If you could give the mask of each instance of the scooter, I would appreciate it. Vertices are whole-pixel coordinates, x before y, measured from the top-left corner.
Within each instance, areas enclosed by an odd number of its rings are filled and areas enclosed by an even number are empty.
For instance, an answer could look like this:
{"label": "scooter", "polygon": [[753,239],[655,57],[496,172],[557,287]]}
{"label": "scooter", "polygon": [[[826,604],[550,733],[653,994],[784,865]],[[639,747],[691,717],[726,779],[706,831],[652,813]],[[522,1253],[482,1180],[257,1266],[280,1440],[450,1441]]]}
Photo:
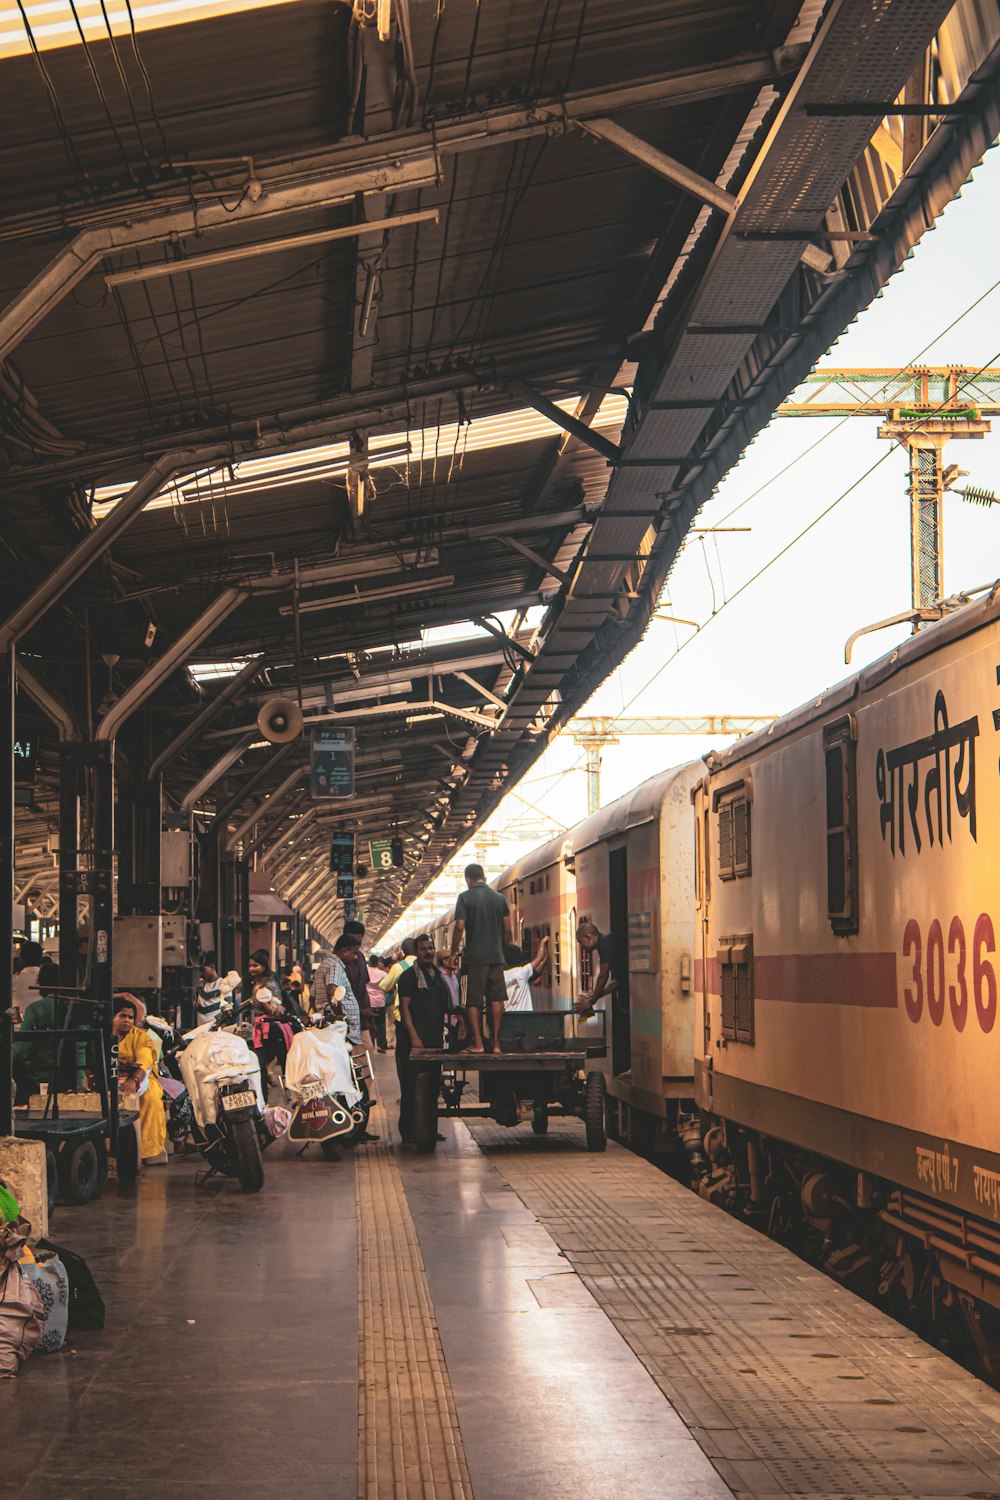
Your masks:
{"label": "scooter", "polygon": [[228,1028],[238,1016],[232,1009],[223,1009],[214,1021],[179,1036],[171,1028],[157,1029],[163,1040],[164,1062],[175,1077],[178,1073],[187,1090],[192,1115],[179,1109],[177,1126],[183,1118],[213,1173],[238,1179],[243,1192],[259,1192],[264,1180],[262,1153],[274,1137],[266,1125],[258,1060],[244,1038]]}
{"label": "scooter", "polygon": [[366,1053],[354,1058],[346,1040],[346,1023],[336,1018],[329,1006],[309,1027],[296,1034],[289,1049],[285,1069],[285,1084],[293,1109],[288,1138],[305,1146],[318,1141],[325,1159],[337,1160],[342,1147],[354,1145],[366,1132],[371,1104],[368,1084],[373,1078],[370,1056]]}

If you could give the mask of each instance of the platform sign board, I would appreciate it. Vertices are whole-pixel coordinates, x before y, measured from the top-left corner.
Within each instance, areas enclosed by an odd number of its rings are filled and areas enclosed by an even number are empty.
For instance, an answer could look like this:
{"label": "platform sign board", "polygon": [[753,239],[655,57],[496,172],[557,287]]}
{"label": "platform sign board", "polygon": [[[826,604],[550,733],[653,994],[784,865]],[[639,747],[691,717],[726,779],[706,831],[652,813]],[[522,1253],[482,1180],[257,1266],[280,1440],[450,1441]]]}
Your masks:
{"label": "platform sign board", "polygon": [[347,900],[353,901],[355,896],[355,878],[353,874],[337,874],[337,888],[336,892],[337,898]]}
{"label": "platform sign board", "polygon": [[354,785],[355,736],[353,728],[341,729],[317,729],[313,731],[311,746],[311,795],[313,799],[342,799],[354,797]]}
{"label": "platform sign board", "polygon": [[649,973],[655,972],[655,955],[653,939],[654,924],[652,911],[642,911],[628,913],[628,967],[630,972]]}
{"label": "platform sign board", "polygon": [[389,837],[369,840],[370,866],[373,871],[387,871],[393,869],[392,848],[392,841]]}
{"label": "platform sign board", "polygon": [[33,737],[27,736],[20,736],[13,741],[13,753],[14,779],[16,785],[34,785],[37,762],[37,744]]}
{"label": "platform sign board", "polygon": [[345,922],[356,920],[363,920],[363,914],[356,900],[350,899],[345,899],[344,904],[344,918]]}
{"label": "platform sign board", "polygon": [[355,843],[353,834],[334,834],[331,840],[329,866],[331,873],[349,875],[353,873]]}

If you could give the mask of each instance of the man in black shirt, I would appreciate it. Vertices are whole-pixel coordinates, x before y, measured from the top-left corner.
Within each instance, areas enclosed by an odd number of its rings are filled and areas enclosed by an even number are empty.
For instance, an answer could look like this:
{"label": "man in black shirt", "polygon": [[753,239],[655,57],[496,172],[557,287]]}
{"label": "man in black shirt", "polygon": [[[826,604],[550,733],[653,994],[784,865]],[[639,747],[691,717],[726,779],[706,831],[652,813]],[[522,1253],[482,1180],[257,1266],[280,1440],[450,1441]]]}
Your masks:
{"label": "man in black shirt", "polygon": [[600,967],[592,991],[581,995],[574,1008],[579,1015],[592,1015],[596,1001],[617,989],[619,982],[625,977],[626,963],[626,942],[618,933],[601,934],[596,925],[588,921],[582,921],[579,926],[576,935],[578,944],[583,951],[596,952]]}
{"label": "man in black shirt", "polygon": [[[445,1013],[451,1007],[451,995],[441,971],[436,967],[434,939],[423,933],[416,940],[416,962],[400,976],[397,987],[401,1018],[396,1033],[396,1058],[400,1087],[399,1133],[403,1143],[414,1143],[413,1107],[416,1076],[428,1065],[411,1062],[410,1053],[415,1046],[441,1050],[444,1044]],[[440,1080],[440,1066],[434,1066],[433,1071]]]}

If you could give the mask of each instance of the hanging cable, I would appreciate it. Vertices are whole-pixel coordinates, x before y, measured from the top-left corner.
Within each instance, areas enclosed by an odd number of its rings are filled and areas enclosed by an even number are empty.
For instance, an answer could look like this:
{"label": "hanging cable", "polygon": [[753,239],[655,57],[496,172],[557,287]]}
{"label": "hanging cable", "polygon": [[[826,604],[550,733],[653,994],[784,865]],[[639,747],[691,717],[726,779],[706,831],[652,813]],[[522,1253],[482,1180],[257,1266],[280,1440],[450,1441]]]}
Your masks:
{"label": "hanging cable", "polygon": [[97,92],[102,104],[107,121],[119,150],[127,176],[132,183],[136,185],[135,175],[121,136],[119,132],[89,47],[76,5],[76,0],[69,0],[69,4],[80,40],[86,62]]}
{"label": "hanging cable", "polygon": [[47,93],[50,110],[63,143],[69,164],[80,188],[89,195],[92,191],[88,181],[88,175],[83,166],[71,134],[66,124],[55,88],[41,55],[22,0],[16,0],[35,63]]}

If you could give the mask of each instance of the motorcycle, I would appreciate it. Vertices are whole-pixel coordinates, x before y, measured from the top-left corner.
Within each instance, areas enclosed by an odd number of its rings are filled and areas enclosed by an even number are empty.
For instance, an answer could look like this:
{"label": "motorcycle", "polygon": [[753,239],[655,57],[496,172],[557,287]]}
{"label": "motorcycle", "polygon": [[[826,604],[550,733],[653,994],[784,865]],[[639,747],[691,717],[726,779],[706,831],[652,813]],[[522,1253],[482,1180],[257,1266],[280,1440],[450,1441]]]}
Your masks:
{"label": "motorcycle", "polygon": [[308,1026],[295,1035],[288,1053],[285,1070],[285,1084],[293,1109],[288,1135],[290,1140],[306,1145],[317,1142],[327,1160],[337,1160],[341,1147],[354,1145],[366,1132],[371,1105],[368,1083],[373,1079],[370,1056],[366,1053],[354,1058],[346,1040],[347,1025],[329,1007]]}
{"label": "motorcycle", "polygon": [[238,1179],[243,1192],[259,1192],[264,1180],[262,1153],[275,1137],[267,1126],[258,1060],[244,1038],[228,1029],[239,1013],[225,1008],[214,1021],[179,1036],[170,1027],[157,1028],[163,1042],[163,1061],[173,1076],[179,1076],[187,1091],[187,1100],[173,1100],[167,1129],[176,1140],[178,1131],[190,1132],[213,1172]]}

